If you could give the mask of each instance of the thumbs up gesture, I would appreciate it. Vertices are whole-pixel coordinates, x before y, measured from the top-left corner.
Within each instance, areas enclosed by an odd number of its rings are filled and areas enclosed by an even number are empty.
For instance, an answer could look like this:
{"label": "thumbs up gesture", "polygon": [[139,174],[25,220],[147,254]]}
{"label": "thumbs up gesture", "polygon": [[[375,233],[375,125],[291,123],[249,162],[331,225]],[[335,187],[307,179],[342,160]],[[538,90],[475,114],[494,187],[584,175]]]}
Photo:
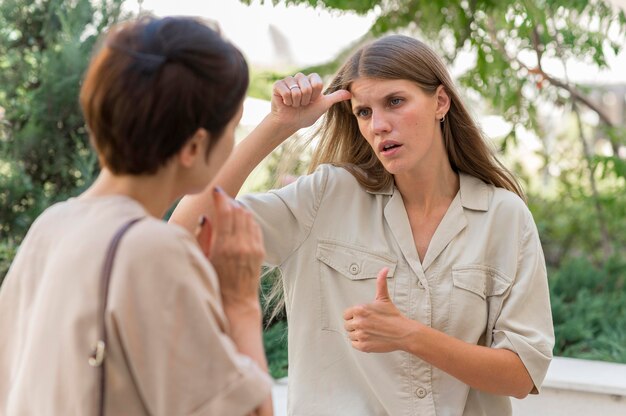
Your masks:
{"label": "thumbs up gesture", "polygon": [[382,268],[377,277],[375,298],[372,303],[350,307],[344,311],[344,326],[353,347],[364,352],[389,352],[397,350],[406,350],[409,337],[412,333],[411,328],[416,323],[400,313],[390,298],[387,285],[388,268]]}

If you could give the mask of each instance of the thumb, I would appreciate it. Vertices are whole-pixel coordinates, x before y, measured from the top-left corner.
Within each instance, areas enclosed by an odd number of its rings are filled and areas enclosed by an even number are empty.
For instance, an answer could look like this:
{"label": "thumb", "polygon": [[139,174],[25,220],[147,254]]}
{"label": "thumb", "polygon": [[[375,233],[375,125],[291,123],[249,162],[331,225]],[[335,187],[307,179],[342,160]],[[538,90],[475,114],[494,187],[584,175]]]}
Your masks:
{"label": "thumb", "polygon": [[339,102],[347,100],[351,98],[351,93],[346,90],[338,90],[331,93],[323,96],[323,100],[324,104],[327,109],[333,105]]}
{"label": "thumb", "polygon": [[376,294],[375,301],[386,301],[390,300],[387,283],[387,276],[389,269],[385,267],[380,270],[377,276],[376,289]]}

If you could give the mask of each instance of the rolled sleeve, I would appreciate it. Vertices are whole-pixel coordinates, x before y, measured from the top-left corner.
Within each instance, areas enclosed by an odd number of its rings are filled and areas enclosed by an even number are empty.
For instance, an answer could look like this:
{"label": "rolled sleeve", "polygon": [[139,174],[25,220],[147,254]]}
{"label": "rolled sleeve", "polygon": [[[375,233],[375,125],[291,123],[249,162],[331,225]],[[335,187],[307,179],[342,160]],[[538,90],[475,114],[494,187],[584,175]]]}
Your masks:
{"label": "rolled sleeve", "polygon": [[295,182],[280,189],[264,193],[244,195],[238,199],[243,204],[253,213],[262,230],[266,252],[266,265],[277,266],[283,263],[291,254],[297,250],[310,233],[328,180],[328,165],[322,165],[312,174],[301,177]]}
{"label": "rolled sleeve", "polygon": [[507,349],[515,352],[521,359],[534,383],[533,393],[538,393],[547,372],[552,356],[552,351],[554,344],[554,335],[545,262],[537,231],[529,212],[520,243],[520,249],[518,253],[518,267],[516,275],[508,296],[503,302],[501,312],[494,326],[492,347]]}

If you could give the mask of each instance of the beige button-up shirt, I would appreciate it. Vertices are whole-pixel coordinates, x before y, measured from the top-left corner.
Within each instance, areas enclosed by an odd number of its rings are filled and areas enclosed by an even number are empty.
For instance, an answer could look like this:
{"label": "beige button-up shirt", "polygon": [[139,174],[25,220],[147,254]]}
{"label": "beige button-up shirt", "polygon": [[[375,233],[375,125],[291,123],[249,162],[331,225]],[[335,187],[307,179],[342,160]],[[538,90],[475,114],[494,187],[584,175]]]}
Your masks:
{"label": "beige button-up shirt", "polygon": [[[107,377],[105,410],[107,415],[195,415],[246,415],[270,394],[271,380],[250,358],[240,354],[226,333],[228,323],[223,312],[217,276],[190,234],[186,230],[152,218],[145,218],[128,231],[120,243],[111,276],[106,322],[109,340],[104,363]],[[98,370],[89,366],[88,359],[100,332],[99,303],[102,295],[100,273],[108,245],[118,228],[132,218],[148,216],[139,204],[123,196],[74,199],[51,207],[37,219],[23,242],[0,291],[0,416],[80,416],[96,414],[99,387]]]}
{"label": "beige button-up shirt", "polygon": [[374,301],[377,272],[384,266],[389,267],[389,290],[395,304],[406,316],[470,343],[511,350],[519,354],[537,389],[541,385],[551,359],[554,340],[545,265],[538,235],[532,216],[521,199],[512,193],[492,186],[465,174],[460,174],[460,189],[433,236],[423,262],[419,260],[401,195],[396,188],[374,193],[365,191],[347,170],[323,164],[317,171],[280,190],[241,197],[242,201],[255,213],[263,228],[268,264],[278,266],[282,272],[289,325],[289,380],[288,415],[343,416],[388,415],[453,416],[488,415],[501,416],[511,414],[510,398],[489,394],[473,389],[444,372],[405,352],[364,353],[352,348],[343,327],[343,311],[350,306]]}

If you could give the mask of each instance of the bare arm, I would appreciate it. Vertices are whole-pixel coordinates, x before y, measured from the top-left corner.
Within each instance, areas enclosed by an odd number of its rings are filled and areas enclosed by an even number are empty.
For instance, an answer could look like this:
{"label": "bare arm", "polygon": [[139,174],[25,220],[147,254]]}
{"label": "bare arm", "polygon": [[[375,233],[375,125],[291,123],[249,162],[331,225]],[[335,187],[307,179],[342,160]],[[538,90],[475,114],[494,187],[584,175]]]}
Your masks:
{"label": "bare arm", "polygon": [[529,394],[534,384],[526,368],[517,354],[508,350],[491,348],[467,343],[408,318],[400,313],[391,300],[388,294],[386,277],[388,269],[382,269],[378,276],[376,297],[373,303],[352,307],[344,312],[345,327],[354,348],[366,352],[388,352],[398,350],[408,352],[453,376],[473,388],[493,394],[504,395],[522,398]]}
{"label": "bare arm", "polygon": [[[273,89],[271,113],[237,146],[222,168],[206,189],[200,194],[187,196],[181,200],[170,219],[190,230],[194,229],[200,215],[211,215],[212,205],[212,189],[217,186],[221,187],[228,195],[235,196],[239,191],[245,180],[259,163],[280,144],[300,129],[311,125],[335,103],[350,98],[350,93],[344,90],[340,90],[328,95],[322,95],[322,79],[316,74],[307,75],[298,74],[294,77],[288,77],[275,83]],[[299,88],[288,88],[297,84]]]}

